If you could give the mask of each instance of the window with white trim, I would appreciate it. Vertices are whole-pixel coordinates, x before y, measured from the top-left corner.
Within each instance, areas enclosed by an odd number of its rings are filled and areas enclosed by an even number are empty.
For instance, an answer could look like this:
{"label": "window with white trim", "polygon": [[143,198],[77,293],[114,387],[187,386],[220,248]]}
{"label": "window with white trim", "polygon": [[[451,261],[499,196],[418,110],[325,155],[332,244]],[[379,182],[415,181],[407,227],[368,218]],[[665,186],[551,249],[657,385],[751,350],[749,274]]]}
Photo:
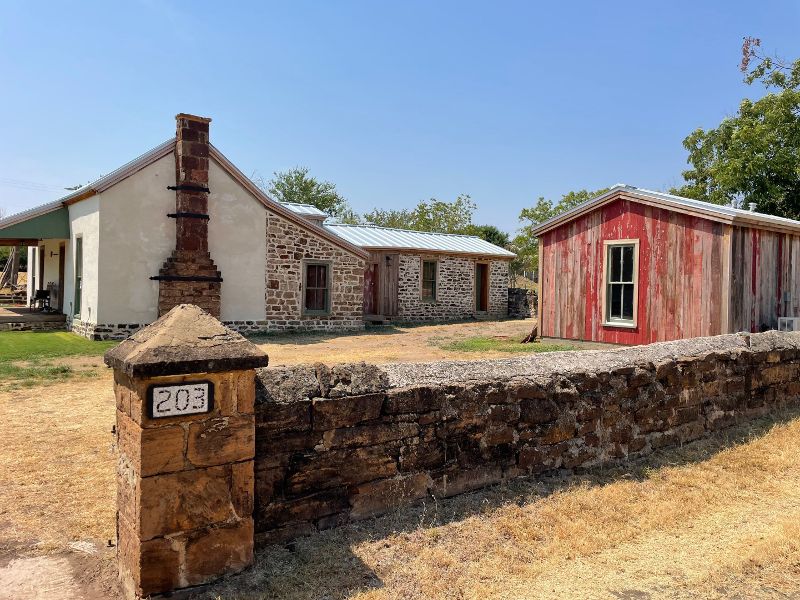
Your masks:
{"label": "window with white trim", "polygon": [[638,295],[638,240],[626,240],[618,242],[606,242],[605,291],[605,320],[608,325],[636,326]]}

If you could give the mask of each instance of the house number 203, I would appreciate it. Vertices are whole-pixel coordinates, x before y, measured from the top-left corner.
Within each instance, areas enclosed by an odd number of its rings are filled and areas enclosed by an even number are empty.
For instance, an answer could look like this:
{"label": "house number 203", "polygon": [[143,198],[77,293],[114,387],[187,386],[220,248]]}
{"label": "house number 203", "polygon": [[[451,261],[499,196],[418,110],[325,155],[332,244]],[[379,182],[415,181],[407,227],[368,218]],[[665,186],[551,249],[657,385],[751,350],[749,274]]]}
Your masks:
{"label": "house number 203", "polygon": [[151,386],[148,391],[148,410],[150,418],[162,418],[211,412],[213,405],[213,383],[206,381],[184,382],[179,384],[163,386]]}

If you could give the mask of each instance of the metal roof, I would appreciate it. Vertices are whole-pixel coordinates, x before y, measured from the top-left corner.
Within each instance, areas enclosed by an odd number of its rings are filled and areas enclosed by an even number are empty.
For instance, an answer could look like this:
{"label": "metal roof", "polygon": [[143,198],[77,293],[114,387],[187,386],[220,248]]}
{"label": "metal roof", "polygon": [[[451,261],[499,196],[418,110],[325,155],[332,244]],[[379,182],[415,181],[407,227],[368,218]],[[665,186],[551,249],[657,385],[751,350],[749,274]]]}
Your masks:
{"label": "metal roof", "polygon": [[621,195],[627,198],[664,208],[697,215],[709,219],[737,225],[800,233],[800,221],[707,202],[623,184],[616,184],[605,193],[582,203],[569,210],[543,222],[533,230],[533,235],[539,235],[614,200]]}
{"label": "metal roof", "polygon": [[280,204],[297,214],[307,216],[312,216],[326,218],[330,215],[310,204],[287,202],[280,202]]}
{"label": "metal roof", "polygon": [[459,254],[473,254],[511,258],[516,257],[514,253],[493,244],[475,236],[424,232],[389,228],[372,225],[351,225],[335,223],[325,223],[323,227],[340,237],[358,246],[371,249],[402,249],[441,252]]}

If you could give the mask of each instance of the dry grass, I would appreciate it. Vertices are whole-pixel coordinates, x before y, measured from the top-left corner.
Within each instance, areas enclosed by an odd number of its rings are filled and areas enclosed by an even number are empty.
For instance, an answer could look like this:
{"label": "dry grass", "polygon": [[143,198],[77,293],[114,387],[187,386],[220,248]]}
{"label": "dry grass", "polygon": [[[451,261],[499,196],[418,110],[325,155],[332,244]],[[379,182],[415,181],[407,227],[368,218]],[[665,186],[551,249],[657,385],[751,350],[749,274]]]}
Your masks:
{"label": "dry grass", "polygon": [[101,379],[87,379],[0,393],[0,439],[2,443],[0,454],[0,559],[4,554],[27,555],[64,549],[70,541],[88,539],[106,540],[114,537],[115,491],[115,459],[110,449],[112,440],[111,429],[114,422],[114,402],[111,382],[105,376]]}
{"label": "dry grass", "polygon": [[645,462],[565,480],[522,482],[418,508],[298,541],[290,549],[272,547],[259,554],[257,569],[210,591],[209,598],[356,598],[360,600],[415,598],[783,598],[800,592],[800,417],[765,432],[765,422],[648,458]]}
{"label": "dry grass", "polygon": [[[256,337],[252,339],[270,355],[270,365],[284,365],[320,362],[331,364],[364,361],[375,363],[430,361],[451,359],[508,358],[509,352],[522,354],[532,351],[529,345],[519,344],[516,349],[512,347],[514,341],[522,340],[532,329],[535,319],[501,321],[469,322],[451,324],[389,327],[385,329],[369,329],[362,333],[346,334],[299,334]],[[467,340],[480,339],[496,340],[499,347],[465,348],[457,346]],[[586,349],[608,347],[604,344],[547,340],[551,344],[562,345],[566,344],[577,349]]]}

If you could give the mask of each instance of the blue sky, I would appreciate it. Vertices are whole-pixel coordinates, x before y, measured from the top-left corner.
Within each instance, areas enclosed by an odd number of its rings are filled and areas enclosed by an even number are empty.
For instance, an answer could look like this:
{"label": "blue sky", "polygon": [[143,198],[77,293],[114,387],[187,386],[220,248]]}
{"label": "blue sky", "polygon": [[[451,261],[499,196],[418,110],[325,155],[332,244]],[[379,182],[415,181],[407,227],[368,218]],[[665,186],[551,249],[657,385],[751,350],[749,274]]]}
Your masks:
{"label": "blue sky", "polygon": [[166,1],[54,3],[0,1],[0,207],[11,213],[60,197],[63,187],[86,182],[115,168],[173,135],[175,113],[188,112],[212,117],[212,141],[249,176],[305,165],[319,178],[333,181],[356,210],[409,207],[430,196],[448,201],[465,192],[479,204],[475,221],[514,231],[519,211],[540,196],[557,197],[572,189],[604,187],[619,181],[660,190],[679,183],[686,155],[680,141],[696,127],[711,127],[735,111],[741,97],[762,93],[743,84],[738,69],[741,41],[746,34],[763,38],[764,49],[792,59],[800,56],[800,2],[627,2],[545,3],[523,2],[178,2]]}

